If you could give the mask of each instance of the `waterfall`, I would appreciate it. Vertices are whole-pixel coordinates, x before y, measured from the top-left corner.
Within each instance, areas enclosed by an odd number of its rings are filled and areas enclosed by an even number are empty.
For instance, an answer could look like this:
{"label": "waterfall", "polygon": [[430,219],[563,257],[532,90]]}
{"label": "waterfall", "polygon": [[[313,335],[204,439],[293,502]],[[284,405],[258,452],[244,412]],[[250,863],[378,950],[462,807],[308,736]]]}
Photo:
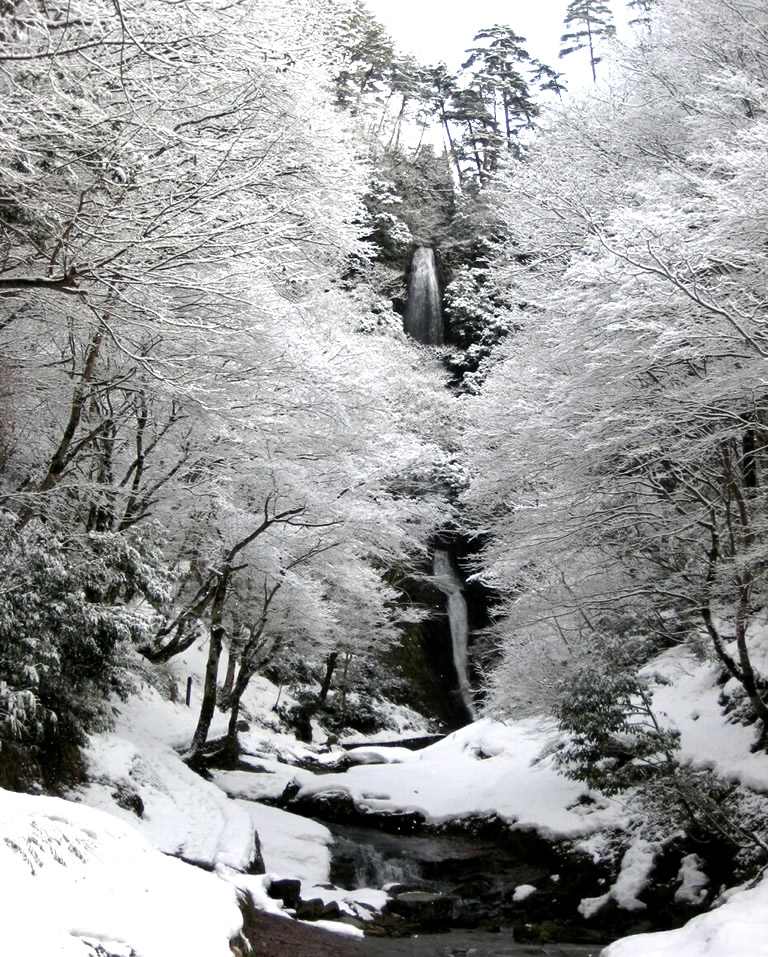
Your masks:
{"label": "waterfall", "polygon": [[470,716],[474,717],[475,712],[472,691],[469,680],[468,657],[468,638],[469,634],[467,606],[463,593],[463,582],[455,569],[449,553],[442,549],[436,549],[433,558],[433,574],[436,587],[447,596],[447,607],[453,651],[453,658],[462,700]]}
{"label": "waterfall", "polygon": [[424,879],[419,861],[402,857],[402,850],[397,847],[389,847],[388,835],[380,836],[375,831],[369,834],[359,828],[335,827],[333,831],[334,837],[332,848],[331,880],[339,886],[351,890],[362,888],[381,888],[389,884],[421,885]]}
{"label": "waterfall", "polygon": [[405,331],[416,341],[429,345],[441,345],[444,340],[443,324],[440,294],[434,251],[431,247],[418,247],[415,251],[410,268],[408,280],[408,301],[406,309],[404,324]]}

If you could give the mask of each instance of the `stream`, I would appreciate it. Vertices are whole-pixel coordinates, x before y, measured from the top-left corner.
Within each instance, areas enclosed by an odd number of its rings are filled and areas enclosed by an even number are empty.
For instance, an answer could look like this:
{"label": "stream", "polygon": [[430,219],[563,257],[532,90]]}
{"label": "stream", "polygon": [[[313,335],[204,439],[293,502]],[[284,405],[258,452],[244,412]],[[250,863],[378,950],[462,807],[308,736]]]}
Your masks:
{"label": "stream", "polygon": [[[605,885],[604,867],[566,843],[550,840],[531,829],[510,827],[505,819],[493,814],[463,816],[432,825],[418,811],[377,811],[354,804],[344,785],[304,793],[291,779],[268,803],[322,825],[332,838],[327,884],[301,886],[300,881],[283,872],[269,894],[297,913],[303,921],[347,920],[365,931],[365,941],[358,941],[358,948],[329,950],[327,954],[375,957],[512,957],[516,955],[548,955],[563,957],[595,955],[625,928],[585,922],[577,911],[582,898],[595,896]],[[343,779],[344,755],[334,764],[311,762],[305,769],[315,774],[332,773]],[[339,898],[353,903],[344,906],[318,892],[322,886],[347,892]],[[251,789],[236,781],[233,798]],[[386,892],[372,905],[371,890]],[[263,774],[245,761],[240,769]],[[301,859],[301,844],[291,853]]]}
{"label": "stream", "polygon": [[[514,942],[511,932],[492,933],[476,931],[454,931],[444,934],[425,934],[403,939],[367,939],[371,957],[544,957],[598,957],[601,947],[570,944],[519,944]],[[368,948],[365,944],[362,951],[367,952]]]}
{"label": "stream", "polygon": [[521,858],[519,854],[488,839],[462,834],[431,835],[395,834],[359,826],[329,824],[334,840],[332,850],[331,883],[347,890],[369,887],[388,889],[392,897],[386,909],[394,916],[376,923],[378,933],[410,931],[411,937],[369,937],[371,957],[508,957],[545,954],[572,957],[598,954],[602,946],[596,943],[585,945],[573,943],[527,944],[515,941],[512,925],[520,927],[525,918],[523,909],[526,896],[517,897],[515,890],[535,881],[539,885],[548,880],[550,868]]}

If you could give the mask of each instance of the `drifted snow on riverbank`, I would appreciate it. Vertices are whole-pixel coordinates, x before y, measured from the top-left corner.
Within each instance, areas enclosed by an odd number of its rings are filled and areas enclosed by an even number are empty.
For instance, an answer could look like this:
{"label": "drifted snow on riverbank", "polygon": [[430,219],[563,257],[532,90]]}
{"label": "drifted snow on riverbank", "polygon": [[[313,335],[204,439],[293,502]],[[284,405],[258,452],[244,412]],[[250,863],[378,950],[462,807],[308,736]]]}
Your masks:
{"label": "drifted snow on riverbank", "polygon": [[238,933],[242,924],[234,886],[222,877],[185,864],[154,849],[134,827],[100,811],[56,798],[22,795],[0,790],[0,872],[2,876],[2,917],[0,921],[0,954],[30,957],[95,957],[96,953],[122,957],[166,957],[170,954],[183,954],[187,957],[231,957],[230,939]]}
{"label": "drifted snow on riverbank", "polygon": [[[310,771],[271,768],[283,786],[292,783],[298,787],[296,799],[330,793],[348,794],[360,809],[379,813],[418,812],[430,823],[438,824],[461,817],[497,815],[523,828],[534,828],[547,838],[570,838],[586,836],[619,823],[624,812],[620,804],[594,795],[584,803],[585,787],[558,774],[551,754],[545,753],[556,735],[553,722],[531,719],[508,724],[483,718],[431,746],[416,752],[401,748],[367,746],[364,752],[370,763],[354,765],[344,772],[317,774]],[[216,774],[220,785],[238,797],[259,800],[275,796],[274,778],[238,772]]]}
{"label": "drifted snow on riverbank", "polygon": [[[569,838],[594,851],[605,829],[636,831],[627,805],[592,794],[558,774],[552,753],[558,736],[551,722],[538,720],[504,723],[484,719],[419,752],[368,744],[348,771],[321,774],[292,767],[293,760],[331,765],[345,754],[339,746],[306,747],[285,733],[271,710],[278,689],[258,678],[247,703],[253,725],[242,737],[253,771],[218,772],[211,783],[190,772],[178,755],[191,738],[197,711],[168,700],[150,687],[117,708],[114,730],[94,737],[88,757],[90,782],[71,794],[81,805],[50,798],[0,793],[0,868],[7,886],[0,932],[0,953],[40,957],[108,954],[150,957],[182,952],[193,957],[227,957],[230,937],[240,929],[237,888],[248,889],[259,907],[286,914],[282,905],[269,899],[265,890],[272,878],[299,878],[302,896],[337,902],[341,911],[361,921],[387,898],[379,888],[344,891],[329,887],[331,833],[322,825],[253,801],[276,798],[293,781],[301,795],[343,790],[359,806],[379,813],[417,810],[430,822],[495,813],[519,827],[536,829],[545,836]],[[718,702],[717,668],[674,650],[653,665],[674,683],[656,691],[656,707],[681,730],[682,761],[712,767],[730,779],[768,793],[768,758],[750,752],[753,730],[724,720]],[[609,947],[605,957],[699,957],[768,957],[768,883],[730,895],[724,905],[675,931],[627,939]],[[655,848],[638,838],[629,838],[618,882],[604,896],[621,906],[642,909],[641,896]],[[697,896],[702,888],[695,860],[680,875],[680,894]],[[259,831],[267,876],[245,874],[254,856],[254,831]],[[199,672],[194,661],[174,663],[178,678]],[[170,858],[169,853],[205,865],[212,874]],[[213,733],[224,729],[224,715]]]}
{"label": "drifted snow on riverbank", "polygon": [[603,951],[603,957],[706,957],[768,957],[768,880],[764,879],[758,887],[732,892],[721,906],[710,912],[694,918],[679,930],[632,936],[616,942]]}

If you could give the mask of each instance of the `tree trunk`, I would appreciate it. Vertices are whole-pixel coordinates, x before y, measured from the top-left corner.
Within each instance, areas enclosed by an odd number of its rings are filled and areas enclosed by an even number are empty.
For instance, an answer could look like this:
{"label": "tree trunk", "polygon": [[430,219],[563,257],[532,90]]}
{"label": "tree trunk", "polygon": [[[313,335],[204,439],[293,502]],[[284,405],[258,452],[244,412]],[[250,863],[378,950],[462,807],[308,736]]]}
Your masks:
{"label": "tree trunk", "polygon": [[468,121],[467,125],[469,131],[473,154],[478,171],[479,180],[480,184],[484,182],[484,171],[483,162],[480,156],[477,146],[478,139],[475,135],[472,124]]}
{"label": "tree trunk", "polygon": [[449,151],[454,163],[457,173],[459,186],[463,186],[463,176],[457,152],[450,129],[449,121],[445,112],[444,104],[441,101],[441,119],[446,135],[449,147]]}
{"label": "tree trunk", "polygon": [[226,675],[221,689],[220,698],[222,706],[225,710],[231,706],[232,697],[235,681],[237,654],[234,644],[230,642],[228,653],[228,659]]}
{"label": "tree trunk", "polygon": [[226,569],[220,577],[214,596],[212,606],[209,651],[205,674],[200,714],[191,745],[184,759],[189,766],[196,769],[202,766],[203,754],[216,704],[218,670],[221,653],[224,630],[222,623],[223,612],[229,580],[230,570]]}
{"label": "tree trunk", "polygon": [[348,682],[348,676],[350,663],[353,657],[351,653],[347,652],[344,657],[344,664],[342,673],[342,677],[340,689],[341,705],[341,713],[339,727],[342,728],[346,726],[347,716],[347,704]]}
{"label": "tree trunk", "polygon": [[229,699],[230,709],[229,723],[222,755],[222,760],[225,767],[234,767],[239,756],[239,748],[237,730],[241,700],[253,674],[250,668],[243,665],[238,674]]}
{"label": "tree trunk", "polygon": [[761,736],[763,744],[768,740],[768,706],[764,700],[757,685],[757,680],[752,664],[746,639],[749,604],[749,599],[751,588],[751,577],[748,572],[741,577],[740,584],[740,599],[737,607],[736,622],[736,641],[741,669],[742,683],[755,713],[762,724],[762,732]]}
{"label": "tree trunk", "polygon": [[[68,458],[74,437],[80,423],[88,388],[93,377],[104,334],[103,327],[99,326],[94,333],[89,346],[80,380],[73,392],[69,418],[59,445],[51,458],[47,472],[38,489],[38,494],[42,494],[50,490],[59,482],[68,462]],[[35,507],[30,503],[22,511],[17,524],[18,529],[24,528],[35,514]]]}
{"label": "tree trunk", "polygon": [[300,740],[311,741],[312,737],[311,724],[311,718],[318,713],[325,703],[329,692],[333,676],[340,654],[335,650],[327,657],[325,675],[317,698],[300,710],[297,719],[297,736]]}

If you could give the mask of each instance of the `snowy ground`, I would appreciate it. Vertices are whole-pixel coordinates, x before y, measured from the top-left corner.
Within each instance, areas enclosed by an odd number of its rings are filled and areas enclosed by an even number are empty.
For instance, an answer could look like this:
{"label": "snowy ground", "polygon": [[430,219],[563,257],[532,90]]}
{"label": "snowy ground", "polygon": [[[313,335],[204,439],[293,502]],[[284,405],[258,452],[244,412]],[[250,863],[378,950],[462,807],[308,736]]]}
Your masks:
{"label": "snowy ground", "polygon": [[757,888],[739,891],[719,907],[712,911],[694,918],[682,928],[672,931],[634,936],[618,941],[604,950],[603,957],[768,957],[768,880],[764,880]]}
{"label": "snowy ground", "polygon": [[293,781],[300,789],[298,796],[330,792],[350,794],[359,807],[379,812],[418,811],[430,822],[438,823],[463,816],[497,814],[523,827],[531,827],[551,837],[576,837],[590,834],[617,822],[623,811],[619,804],[597,797],[589,806],[579,802],[585,787],[556,773],[552,757],[541,753],[554,732],[551,723],[529,719],[509,724],[483,719],[420,751],[370,746],[356,757],[368,759],[342,773],[319,774],[291,769],[274,762],[268,775],[256,775],[239,772],[219,773],[216,780],[229,792],[250,800],[263,800]]}
{"label": "snowy ground", "polygon": [[102,812],[69,801],[0,791],[2,918],[0,922],[0,954],[33,957],[96,957],[98,944],[114,957],[165,957],[178,953],[189,957],[232,957],[228,941],[240,930],[241,920],[233,885],[219,876],[187,865],[154,849],[132,826]]}
{"label": "snowy ground", "polygon": [[[387,898],[381,890],[342,891],[329,887],[331,834],[324,826],[256,802],[277,796],[291,780],[305,793],[344,790],[361,806],[378,811],[417,810],[435,823],[464,815],[497,813],[516,825],[590,844],[604,828],[633,824],[622,802],[600,798],[584,804],[583,787],[557,774],[551,752],[554,730],[549,723],[532,719],[504,724],[484,719],[419,752],[371,745],[355,753],[356,764],[344,773],[314,774],[286,763],[298,759],[335,760],[340,748],[303,746],[282,731],[271,710],[278,690],[259,678],[246,704],[256,720],[243,738],[255,772],[221,772],[208,782],[188,770],[177,754],[190,740],[196,715],[194,690],[191,709],[148,688],[119,708],[113,730],[94,737],[88,758],[91,780],[68,801],[0,792],[0,857],[4,916],[0,924],[0,954],[95,956],[100,953],[146,957],[183,953],[192,957],[228,957],[230,937],[238,931],[237,887],[250,890],[260,907],[281,910],[264,892],[270,878],[300,878],[303,897],[337,901],[343,911],[363,920]],[[656,666],[676,682],[657,691],[656,704],[681,731],[683,760],[710,766],[761,791],[768,792],[768,758],[750,752],[752,731],[724,721],[717,704],[716,669],[671,651]],[[674,932],[629,938],[606,949],[606,957],[733,957],[768,957],[768,883],[735,893],[720,907]],[[618,882],[602,898],[582,903],[585,913],[611,898],[627,909],[644,906],[638,900],[656,848],[639,838],[629,846]],[[702,891],[695,861],[688,861],[680,873],[680,893],[694,896]],[[243,874],[252,855],[255,830],[260,835],[267,877]],[[201,672],[198,660],[175,661],[176,678]],[[211,872],[187,865],[168,854],[206,865]]]}

